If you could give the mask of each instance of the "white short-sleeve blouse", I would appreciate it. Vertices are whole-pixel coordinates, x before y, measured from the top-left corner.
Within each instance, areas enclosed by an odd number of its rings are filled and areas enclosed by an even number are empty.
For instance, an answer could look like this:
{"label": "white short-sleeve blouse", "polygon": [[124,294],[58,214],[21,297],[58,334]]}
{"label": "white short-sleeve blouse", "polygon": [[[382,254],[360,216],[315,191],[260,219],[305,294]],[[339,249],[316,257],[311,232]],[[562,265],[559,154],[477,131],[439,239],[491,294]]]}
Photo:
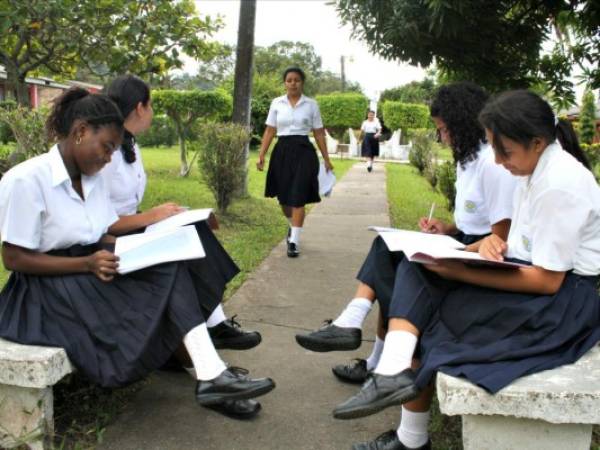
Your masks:
{"label": "white short-sleeve blouse", "polygon": [[600,189],[592,173],[556,142],[544,150],[532,175],[522,178],[515,192],[513,219],[508,239],[508,249],[507,256],[529,261],[534,265],[553,271],[567,271],[572,270],[579,275],[596,275],[600,273]]}
{"label": "white short-sleeve blouse", "polygon": [[118,218],[111,204],[101,176],[97,174],[93,176],[82,175],[82,188],[85,200],[80,197],[73,188],[71,181],[56,144],[49,152],[26,161],[9,170],[0,181],[0,236],[2,241],[40,252],[68,248],[76,244],[86,245],[98,242],[101,237]]}
{"label": "white short-sleeve blouse", "polygon": [[124,160],[122,151],[119,149],[114,152],[110,163],[105,166],[101,173],[110,195],[110,199],[118,215],[122,216],[136,214],[142,201],[147,182],[147,177],[143,165],[140,149],[136,144],[134,148],[136,159],[133,163],[128,163]]}
{"label": "white short-sleeve blouse", "polygon": [[378,119],[374,117],[374,121],[364,120],[361,126],[361,130],[366,133],[376,133],[380,131],[381,131],[381,125]]}
{"label": "white short-sleeve blouse", "polygon": [[273,100],[270,107],[266,121],[266,125],[276,128],[278,136],[297,135],[308,135],[311,130],[323,128],[323,124],[319,108],[317,102],[313,99],[302,95],[294,107],[291,105],[287,96],[288,95],[284,95]]}

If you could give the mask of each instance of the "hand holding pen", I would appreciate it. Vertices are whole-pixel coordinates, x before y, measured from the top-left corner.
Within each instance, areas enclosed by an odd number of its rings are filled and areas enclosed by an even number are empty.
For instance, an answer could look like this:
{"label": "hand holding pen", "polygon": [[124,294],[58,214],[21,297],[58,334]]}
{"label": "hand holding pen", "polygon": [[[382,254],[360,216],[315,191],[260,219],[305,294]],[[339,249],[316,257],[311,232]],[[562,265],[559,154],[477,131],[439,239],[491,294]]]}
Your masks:
{"label": "hand holding pen", "polygon": [[419,221],[419,226],[422,232],[437,234],[445,234],[447,226],[441,221],[437,219],[433,218],[433,216],[435,209],[435,203],[436,202],[432,203],[428,217],[422,217]]}

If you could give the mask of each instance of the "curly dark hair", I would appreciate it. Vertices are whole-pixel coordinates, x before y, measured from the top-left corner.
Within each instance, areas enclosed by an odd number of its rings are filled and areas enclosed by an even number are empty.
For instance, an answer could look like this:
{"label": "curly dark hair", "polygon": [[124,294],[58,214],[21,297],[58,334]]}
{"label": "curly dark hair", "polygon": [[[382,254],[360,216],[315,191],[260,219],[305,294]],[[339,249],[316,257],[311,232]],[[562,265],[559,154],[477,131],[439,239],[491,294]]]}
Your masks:
{"label": "curly dark hair", "polygon": [[454,161],[464,167],[467,162],[477,159],[480,143],[486,141],[485,132],[477,117],[489,98],[488,94],[476,84],[468,82],[457,82],[439,88],[430,107],[430,113],[432,117],[440,118],[445,124],[451,139],[451,145]]}

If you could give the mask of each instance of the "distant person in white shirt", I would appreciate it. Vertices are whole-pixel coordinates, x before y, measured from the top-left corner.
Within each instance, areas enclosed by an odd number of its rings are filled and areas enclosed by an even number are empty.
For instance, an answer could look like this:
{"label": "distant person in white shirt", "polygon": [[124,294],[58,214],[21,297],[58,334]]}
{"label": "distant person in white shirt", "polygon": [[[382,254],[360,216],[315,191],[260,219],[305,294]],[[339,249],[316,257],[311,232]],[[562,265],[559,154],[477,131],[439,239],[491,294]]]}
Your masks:
{"label": "distant person in white shirt", "polygon": [[3,264],[12,273],[0,296],[0,337],[19,343],[63,348],[78,371],[95,383],[105,387],[119,387],[141,379],[163,364],[182,343],[191,356],[197,379],[194,397],[200,405],[210,405],[260,396],[275,388],[271,379],[252,380],[239,370],[227,368],[213,346],[205,321],[216,305],[197,295],[194,268],[197,260],[161,264],[123,275],[118,274],[119,259],[109,246],[114,237],[106,235],[108,228],[119,221],[99,172],[111,159],[112,153],[120,147],[123,135],[123,117],[115,103],[107,96],[72,87],[57,98],[47,121],[48,135],[57,142],[50,151],[19,164],[6,173],[0,182],[0,230]]}
{"label": "distant person in white shirt", "polygon": [[[341,419],[358,418],[374,414],[388,407],[417,400],[423,403],[437,371],[463,378],[493,394],[523,376],[573,363],[600,341],[600,298],[596,287],[600,270],[600,189],[576,140],[565,138],[567,133],[574,137],[569,123],[557,120],[549,104],[537,95],[527,91],[507,92],[488,102],[478,117],[494,150],[496,162],[519,179],[514,195],[512,220],[508,240],[493,234],[483,240],[479,246],[480,255],[489,259],[518,261],[526,266],[511,270],[499,270],[469,266],[463,263],[447,261],[436,264],[416,264],[404,259],[396,270],[402,278],[403,292],[392,299],[388,331],[380,360],[372,375],[357,394],[335,408],[334,417]],[[428,449],[432,446],[422,428],[428,424],[428,415],[413,414],[405,418],[404,409],[399,429],[386,432],[372,441],[354,445],[354,450],[374,448],[399,449],[409,448]]]}
{"label": "distant person in white shirt", "polygon": [[370,109],[367,113],[367,118],[363,122],[361,126],[361,137],[362,141],[361,150],[361,155],[367,158],[367,167],[368,173],[372,171],[374,158],[379,155],[379,139],[381,135],[382,127],[379,120],[375,116],[375,112]]}
{"label": "distant person in white shirt", "polygon": [[[120,147],[113,155],[112,159],[101,172],[110,193],[111,201],[120,218],[118,224],[111,227],[110,231],[116,235],[142,231],[145,227],[185,210],[173,201],[152,208],[144,212],[138,212],[143,198],[147,179],[142,162],[140,149],[134,137],[150,128],[152,122],[153,110],[149,87],[144,81],[133,75],[123,75],[114,79],[106,89],[107,93],[120,109],[124,118],[124,139]],[[209,333],[216,349],[246,350],[256,347],[261,341],[261,334],[255,331],[244,331],[235,320],[227,318],[222,307],[222,298],[228,282],[239,273],[239,269],[216,238],[205,220],[195,225],[206,254],[195,266],[196,290],[198,295],[209,299],[217,305],[206,321]],[[260,407],[257,401],[248,401],[228,402],[222,405],[225,413],[230,412],[232,416],[247,417],[259,411]],[[192,363],[182,347],[167,366],[174,369],[181,368],[181,364],[191,369]]]}
{"label": "distant person in white shirt", "polygon": [[265,197],[277,197],[283,212],[289,222],[287,253],[288,257],[297,257],[299,253],[300,234],[304,223],[306,204],[320,202],[318,179],[319,161],[314,148],[307,135],[312,131],[323,158],[324,164],[327,171],[333,170],[326,146],[325,133],[318,105],[316,101],[303,95],[305,75],[301,68],[291,67],[284,72],[283,79],[287,94],[273,100],[267,117],[257,165],[258,170],[264,170],[265,157],[276,133],[277,141],[269,162],[265,192]]}

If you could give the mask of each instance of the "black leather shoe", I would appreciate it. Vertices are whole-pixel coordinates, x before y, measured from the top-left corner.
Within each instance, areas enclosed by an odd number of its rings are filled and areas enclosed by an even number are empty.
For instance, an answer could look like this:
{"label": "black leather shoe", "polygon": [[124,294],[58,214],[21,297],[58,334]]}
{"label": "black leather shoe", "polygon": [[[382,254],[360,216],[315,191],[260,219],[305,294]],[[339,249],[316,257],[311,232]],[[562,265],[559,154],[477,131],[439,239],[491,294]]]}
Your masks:
{"label": "black leather shoe", "polygon": [[291,227],[288,227],[288,229],[286,237],[286,243],[289,243],[289,241],[291,237]]}
{"label": "black leather shoe", "polygon": [[369,173],[372,171],[372,167],[368,166],[367,169]]}
{"label": "black leather shoe", "polygon": [[248,371],[244,369],[236,367],[230,367],[224,371],[214,379],[206,381],[198,381],[196,388],[196,399],[198,403],[204,406],[222,403],[227,400],[238,400],[254,398],[264,395],[274,389],[275,385],[274,381],[270,378],[250,379],[247,375]]}
{"label": "black leather shoe", "polygon": [[255,400],[250,399],[248,400],[225,400],[224,402],[210,405],[206,405],[206,407],[233,419],[244,420],[248,420],[254,418],[261,409],[261,404]]}
{"label": "black leather shoe", "polygon": [[299,256],[300,253],[296,244],[288,241],[287,246],[287,256],[291,258]]}
{"label": "black leather shoe", "polygon": [[395,430],[390,430],[380,435],[372,441],[356,444],[353,445],[352,450],[431,450],[431,443],[429,440],[425,445],[415,448],[406,447],[398,438]]}
{"label": "black leather shoe", "polygon": [[304,334],[296,334],[296,340],[299,345],[309,350],[316,352],[343,351],[346,350],[355,350],[361,346],[362,332],[360,328],[344,328],[333,325],[331,320],[327,320],[323,326],[319,330]]}
{"label": "black leather shoe", "polygon": [[244,331],[235,319],[235,314],[233,317],[222,322],[214,327],[208,328],[211,339],[216,349],[222,349],[245,350],[255,347],[260,344],[262,338],[259,332],[255,331]]}
{"label": "black leather shoe", "polygon": [[363,417],[374,414],[388,407],[396,405],[400,405],[417,397],[419,392],[414,382],[415,376],[411,369],[407,369],[395,375],[387,376],[373,373],[363,385],[357,394],[341,404],[334,409],[333,414],[336,419],[351,419]]}
{"label": "black leather shoe", "polygon": [[349,364],[342,364],[334,366],[332,369],[333,374],[341,381],[356,384],[361,384],[365,382],[371,371],[367,369],[367,361],[363,359],[355,359]]}

